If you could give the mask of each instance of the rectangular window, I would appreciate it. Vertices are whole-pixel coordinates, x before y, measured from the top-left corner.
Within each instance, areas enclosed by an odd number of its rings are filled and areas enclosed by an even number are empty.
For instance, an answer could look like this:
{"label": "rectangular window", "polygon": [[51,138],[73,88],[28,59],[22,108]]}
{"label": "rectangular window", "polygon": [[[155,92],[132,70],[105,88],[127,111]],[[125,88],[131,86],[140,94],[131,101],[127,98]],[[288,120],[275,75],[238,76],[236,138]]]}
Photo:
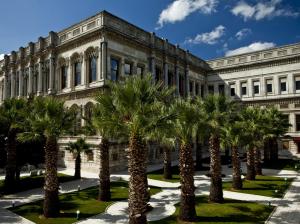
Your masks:
{"label": "rectangular window", "polygon": [[270,80],[266,80],[266,86],[268,95],[269,94],[273,92],[272,82],[274,81]]}
{"label": "rectangular window", "polygon": [[281,78],[280,81],[280,91],[282,92],[286,92],[287,91],[286,78]]}
{"label": "rectangular window", "polygon": [[300,131],[300,115],[296,115],[296,131]]}
{"label": "rectangular window", "polygon": [[241,84],[241,95],[243,96],[247,95],[247,83],[245,82]]}
{"label": "rectangular window", "polygon": [[230,87],[230,96],[235,96],[236,95],[235,88],[235,84],[231,84]]}
{"label": "rectangular window", "polygon": [[67,68],[66,66],[62,66],[61,69],[61,89],[65,89],[67,86]]}
{"label": "rectangular window", "polygon": [[125,75],[132,75],[132,65],[128,63],[125,63],[124,67],[124,71]]}
{"label": "rectangular window", "polygon": [[143,67],[139,66],[137,68],[137,75],[143,76]]}
{"label": "rectangular window", "polygon": [[295,88],[296,90],[300,90],[300,76],[296,77],[295,78]]}
{"label": "rectangular window", "polygon": [[257,81],[253,83],[253,90],[254,94],[259,94],[260,90],[259,89],[259,84],[261,84]]}
{"label": "rectangular window", "polygon": [[220,84],[218,87],[218,91],[220,95],[224,95],[225,93],[225,89],[224,84]]}
{"label": "rectangular window", "polygon": [[183,75],[180,74],[179,77],[179,92],[180,96],[184,96],[185,88],[184,86],[185,80],[183,76]]}
{"label": "rectangular window", "polygon": [[201,96],[203,99],[204,95],[204,85],[201,85],[201,91],[200,89],[201,93]]}
{"label": "rectangular window", "polygon": [[119,72],[119,61],[115,59],[112,58],[111,61],[111,79],[112,81],[116,81],[118,80]]}
{"label": "rectangular window", "polygon": [[195,93],[198,97],[199,93],[199,84],[197,82],[195,85]]}
{"label": "rectangular window", "polygon": [[189,83],[189,89],[190,93],[193,93],[193,82],[191,80]]}
{"label": "rectangular window", "polygon": [[168,86],[173,86],[174,84],[174,77],[172,72],[170,70],[168,73]]}
{"label": "rectangular window", "polygon": [[81,85],[81,64],[80,62],[76,62],[74,65],[75,77],[75,81],[74,85],[76,86]]}
{"label": "rectangular window", "polygon": [[213,85],[209,85],[208,88],[208,93],[210,94],[214,94],[214,86]]}
{"label": "rectangular window", "polygon": [[97,77],[97,61],[95,57],[91,57],[89,60],[89,83],[94,82],[96,81]]}

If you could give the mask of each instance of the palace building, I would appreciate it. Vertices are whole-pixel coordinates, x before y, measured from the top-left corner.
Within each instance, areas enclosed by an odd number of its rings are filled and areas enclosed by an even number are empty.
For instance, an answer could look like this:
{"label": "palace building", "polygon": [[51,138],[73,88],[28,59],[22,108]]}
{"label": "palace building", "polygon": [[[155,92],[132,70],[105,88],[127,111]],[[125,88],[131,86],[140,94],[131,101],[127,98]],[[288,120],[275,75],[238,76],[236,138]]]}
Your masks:
{"label": "palace building", "polygon": [[[281,149],[296,153],[300,152],[300,87],[300,43],[239,55],[205,61],[176,45],[169,43],[167,39],[163,39],[107,12],[103,11],[98,14],[58,32],[51,31],[47,37],[39,37],[37,42],[31,42],[25,47],[20,47],[18,51],[13,51],[0,62],[0,101],[13,97],[20,97],[53,95],[65,100],[66,107],[74,107],[77,112],[76,122],[74,126],[75,136],[66,136],[59,139],[60,149],[60,164],[64,166],[74,166],[73,155],[63,150],[67,143],[76,139],[76,131],[85,125],[83,117],[90,117],[94,102],[93,97],[105,84],[108,80],[121,81],[133,74],[142,74],[151,73],[154,80],[162,80],[167,86],[176,86],[176,95],[187,96],[193,96],[197,95],[203,97],[209,93],[225,94],[247,105],[276,106],[287,115],[292,125],[288,134],[289,138],[283,139],[280,143]],[[97,147],[102,138],[96,135],[87,137],[87,141],[94,146],[94,151],[84,156],[82,165],[83,169],[99,171],[99,155]],[[126,145],[116,142],[110,151],[111,166],[114,171],[126,168]],[[149,162],[154,163],[162,160],[162,149],[154,144],[149,147]],[[173,153],[174,159],[176,155],[175,149]]]}

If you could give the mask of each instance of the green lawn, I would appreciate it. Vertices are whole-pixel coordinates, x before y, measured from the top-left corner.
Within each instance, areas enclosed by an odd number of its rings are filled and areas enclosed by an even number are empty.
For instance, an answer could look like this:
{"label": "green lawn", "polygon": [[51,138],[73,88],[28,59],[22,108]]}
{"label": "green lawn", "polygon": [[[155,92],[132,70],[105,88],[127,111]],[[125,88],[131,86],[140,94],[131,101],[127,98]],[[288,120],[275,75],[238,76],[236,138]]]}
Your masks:
{"label": "green lawn", "polygon": [[[244,180],[243,183],[243,189],[241,190],[235,190],[235,191],[243,193],[253,194],[265,196],[281,198],[283,197],[285,192],[289,186],[293,179],[294,178],[287,178],[287,182],[285,182],[284,178],[275,177],[269,176],[256,176],[256,180],[252,181]],[[231,186],[232,188],[232,182],[224,182],[223,185],[223,189],[226,190],[232,191]],[[278,192],[276,193],[275,191],[277,188]]]}
{"label": "green lawn", "polygon": [[[76,211],[79,210],[80,212],[80,219],[82,219],[96,215],[105,211],[106,207],[114,202],[128,199],[128,186],[127,182],[119,181],[121,182],[111,182],[111,192],[112,200],[109,202],[101,202],[97,200],[98,194],[98,187],[94,187],[83,190],[79,192],[64,194],[59,196],[61,204],[60,205],[60,217],[56,218],[51,218],[47,219],[43,218],[42,213],[42,209],[43,201],[39,201],[31,203],[10,209],[12,211],[36,223],[41,224],[64,224],[73,223],[77,221],[76,216]],[[152,195],[158,193],[160,190],[160,188],[152,187],[150,191]]]}
{"label": "green lawn", "polygon": [[[221,204],[207,202],[207,197],[202,196],[196,198],[196,206],[197,218],[195,223],[203,223],[208,224],[219,223],[217,224],[224,223],[228,224],[239,223],[248,224],[252,223],[255,224],[264,223],[273,209],[274,207],[256,203],[233,200],[229,199],[225,199],[225,202]],[[178,215],[179,211],[179,204],[177,204],[175,214],[165,219],[149,223],[154,224],[167,224],[184,223],[177,220]]]}
{"label": "green lawn", "polygon": [[[179,169],[179,167],[177,166],[173,166],[172,169],[172,179],[164,179],[163,174],[163,169],[158,170],[154,171],[148,173],[148,178],[162,181],[173,182],[173,183],[180,182]],[[209,170],[209,168],[203,167],[202,170]]]}
{"label": "green lawn", "polygon": [[[41,187],[44,185],[44,175],[40,175],[42,176],[36,176],[32,177],[28,176],[24,177],[21,177],[20,182],[16,187],[16,191],[14,192],[19,192],[28,190]],[[71,181],[75,179],[73,176],[71,176],[59,173],[58,175],[60,184],[61,183]],[[0,180],[0,192],[3,192],[4,190],[4,180]]]}
{"label": "green lawn", "polygon": [[[288,170],[294,170],[296,171],[300,169],[300,160],[284,159],[278,159],[278,161],[270,163],[265,163],[263,164],[263,168],[274,169],[278,169],[283,170],[281,169]],[[297,170],[295,167],[297,164]]]}

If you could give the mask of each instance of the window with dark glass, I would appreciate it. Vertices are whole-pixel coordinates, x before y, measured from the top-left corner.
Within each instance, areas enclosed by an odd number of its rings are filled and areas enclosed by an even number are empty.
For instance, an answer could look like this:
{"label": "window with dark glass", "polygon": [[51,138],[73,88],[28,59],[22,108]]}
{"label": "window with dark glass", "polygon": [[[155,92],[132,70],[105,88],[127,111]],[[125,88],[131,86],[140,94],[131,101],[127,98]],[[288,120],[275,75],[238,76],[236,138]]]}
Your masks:
{"label": "window with dark glass", "polygon": [[96,81],[97,77],[97,61],[95,57],[91,57],[89,60],[89,81],[90,83]]}
{"label": "window with dark glass", "polygon": [[63,89],[67,87],[67,70],[66,66],[62,66],[61,69],[61,88]]}
{"label": "window with dark glass", "polygon": [[281,92],[283,92],[287,91],[286,84],[287,83],[282,81],[280,84],[280,88]]}
{"label": "window with dark glass", "polygon": [[267,85],[267,93],[272,93],[272,85],[273,84],[269,83]]}
{"label": "window with dark glass", "polygon": [[112,57],[111,62],[111,79],[112,81],[116,81],[118,80],[119,72],[119,61],[117,59],[113,59]]}
{"label": "window with dark glass", "polygon": [[233,86],[231,86],[230,89],[230,94],[231,96],[235,96],[236,95],[235,91],[235,87]]}
{"label": "window with dark glass", "polygon": [[242,95],[246,95],[247,93],[247,87],[246,86],[242,86]]}
{"label": "window with dark glass", "polygon": [[300,115],[296,115],[296,131],[300,131]]}
{"label": "window with dark glass", "polygon": [[132,65],[129,63],[125,63],[124,68],[125,75],[132,75]]}
{"label": "window with dark glass", "polygon": [[74,85],[76,86],[81,85],[81,64],[80,62],[76,62],[74,65],[75,77],[75,81]]}
{"label": "window with dark glass", "polygon": [[184,88],[184,83],[185,81],[183,76],[181,75],[179,75],[179,93],[182,97],[184,95],[185,87]]}
{"label": "window with dark glass", "polygon": [[162,73],[160,68],[158,67],[156,67],[155,72],[155,76],[156,82],[159,82],[161,79]]}
{"label": "window with dark glass", "polygon": [[300,90],[300,80],[296,80],[295,82],[295,86],[296,90]]}
{"label": "window with dark glass", "polygon": [[259,94],[259,84],[257,83],[255,83],[253,87],[254,93],[255,94]]}
{"label": "window with dark glass", "polygon": [[174,84],[174,77],[172,72],[168,72],[168,86],[173,86]]}
{"label": "window with dark glass", "polygon": [[193,91],[193,82],[190,81],[189,84],[189,90],[191,94]]}
{"label": "window with dark glass", "polygon": [[208,88],[208,93],[210,94],[214,94],[214,86],[213,85],[209,85]]}
{"label": "window with dark glass", "polygon": [[224,84],[222,84],[218,86],[218,90],[220,95],[224,95],[225,93],[225,89]]}
{"label": "window with dark glass", "polygon": [[86,153],[87,157],[87,161],[94,161],[94,155],[93,151],[89,151]]}
{"label": "window with dark glass", "polygon": [[197,82],[195,85],[195,94],[198,95],[199,95],[199,84]]}
{"label": "window with dark glass", "polygon": [[204,85],[201,85],[201,97],[204,97]]}

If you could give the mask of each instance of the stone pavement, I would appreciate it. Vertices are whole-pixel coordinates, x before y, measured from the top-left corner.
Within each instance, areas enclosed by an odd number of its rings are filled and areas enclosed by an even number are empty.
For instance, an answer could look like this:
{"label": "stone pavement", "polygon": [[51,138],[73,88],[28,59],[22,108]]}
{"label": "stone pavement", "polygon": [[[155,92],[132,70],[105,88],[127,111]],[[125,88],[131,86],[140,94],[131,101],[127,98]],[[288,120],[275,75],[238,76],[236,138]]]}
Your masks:
{"label": "stone pavement", "polygon": [[[268,222],[274,224],[285,223],[282,219],[287,220],[286,223],[299,223],[300,217],[300,211],[297,211],[297,206],[300,206],[300,199],[297,193],[300,192],[300,181],[298,176],[285,196],[284,199],[280,199],[234,192],[224,191],[224,197],[233,199],[251,201],[267,204],[270,202],[278,207]],[[163,219],[173,214],[175,210],[175,204],[179,202],[180,192],[178,188],[180,184],[148,179],[148,185],[153,186],[161,187],[162,191],[156,194],[151,197],[150,203],[154,208],[148,215],[148,220],[151,221]],[[0,224],[12,223],[21,224],[31,224],[33,223],[5,209],[12,206],[12,201],[16,202],[15,205],[19,205],[41,199],[43,198],[43,189],[34,189],[32,190],[18,193],[14,195],[10,195],[6,196],[0,200]],[[86,224],[101,223],[105,224],[112,223],[128,223],[127,201],[121,201],[113,204],[107,208],[105,213],[100,214],[78,222],[82,224]],[[77,180],[61,184],[62,188],[61,193],[66,193],[78,190],[78,184],[82,190],[89,187],[98,185],[98,174],[86,172],[82,172],[83,180]],[[209,195],[209,178],[204,175],[208,172],[205,171],[196,172],[195,179],[196,195]],[[285,177],[292,177],[296,176],[296,173],[292,171],[281,170],[273,170],[263,169],[264,174]],[[111,174],[111,180],[128,180],[129,176],[125,172]],[[223,180],[231,180],[230,175],[231,169],[223,165],[223,172],[229,176]],[[162,169],[162,164],[149,166],[149,170]],[[71,175],[73,175],[73,170],[65,169],[67,170],[60,170],[60,172]]]}

